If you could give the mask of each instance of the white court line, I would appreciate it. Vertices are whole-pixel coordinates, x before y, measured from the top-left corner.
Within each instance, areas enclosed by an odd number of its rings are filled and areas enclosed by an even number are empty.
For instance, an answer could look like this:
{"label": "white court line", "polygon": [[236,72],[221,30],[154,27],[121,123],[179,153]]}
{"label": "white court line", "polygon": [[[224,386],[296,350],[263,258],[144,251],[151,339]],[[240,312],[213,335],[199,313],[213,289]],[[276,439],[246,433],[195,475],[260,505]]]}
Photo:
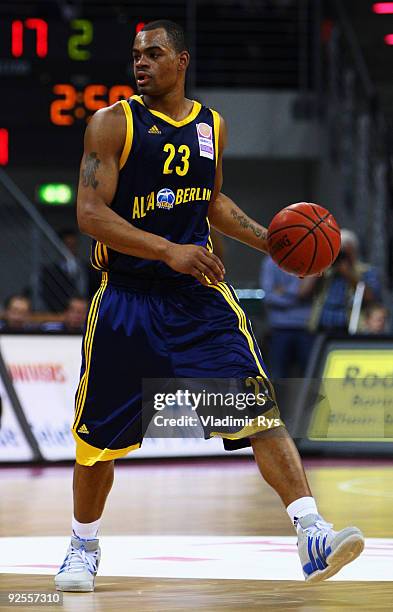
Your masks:
{"label": "white court line", "polygon": [[[393,490],[381,489],[380,490],[367,487],[367,483],[371,483],[376,484],[376,478],[357,478],[351,480],[342,482],[338,484],[338,488],[343,491],[355,494],[372,496],[377,497],[393,498]],[[380,486],[386,486],[386,480],[384,483]]]}
{"label": "white court line", "polygon": [[[115,576],[199,579],[304,580],[297,553],[295,537],[249,536],[174,536],[104,536],[100,539],[103,554],[99,572],[100,576]],[[11,538],[0,538],[0,573],[54,575],[62,561],[69,541],[68,537],[15,537]],[[342,570],[333,580],[356,581],[393,581],[393,539],[370,538],[366,542],[366,548],[361,556]]]}

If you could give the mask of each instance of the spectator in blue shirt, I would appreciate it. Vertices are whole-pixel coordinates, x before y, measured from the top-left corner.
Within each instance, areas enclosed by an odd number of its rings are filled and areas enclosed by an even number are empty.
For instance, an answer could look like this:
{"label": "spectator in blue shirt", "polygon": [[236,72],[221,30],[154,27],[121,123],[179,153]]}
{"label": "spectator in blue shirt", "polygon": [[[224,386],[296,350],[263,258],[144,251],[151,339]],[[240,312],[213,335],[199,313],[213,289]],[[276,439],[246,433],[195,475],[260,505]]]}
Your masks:
{"label": "spectator in blue shirt", "polygon": [[291,375],[300,376],[304,374],[312,344],[313,338],[308,329],[308,325],[311,309],[311,298],[316,279],[312,277],[301,279],[287,273],[278,267],[270,257],[266,257],[262,263],[260,279],[260,284],[266,295],[265,299],[271,336],[268,358],[268,362],[273,378],[278,379],[287,377]]}
{"label": "spectator in blue shirt", "polygon": [[310,321],[310,329],[321,331],[347,331],[353,302],[353,298],[356,287],[361,280],[365,283],[365,289],[363,297],[363,305],[366,306],[373,302],[382,302],[382,289],[380,280],[377,270],[370,265],[358,260],[358,250],[359,246],[356,234],[350,230],[341,229],[341,248],[338,258],[334,264],[317,283],[316,291]]}

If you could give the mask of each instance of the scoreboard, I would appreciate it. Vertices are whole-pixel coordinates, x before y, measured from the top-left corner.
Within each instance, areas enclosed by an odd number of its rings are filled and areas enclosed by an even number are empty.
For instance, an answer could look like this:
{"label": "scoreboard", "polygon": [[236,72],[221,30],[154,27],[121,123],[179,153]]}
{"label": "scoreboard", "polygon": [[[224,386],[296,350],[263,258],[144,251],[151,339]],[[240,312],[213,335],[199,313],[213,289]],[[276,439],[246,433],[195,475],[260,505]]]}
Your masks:
{"label": "scoreboard", "polygon": [[30,164],[52,166],[62,164],[73,165],[78,163],[82,150],[83,134],[87,123],[95,111],[133,94],[135,86],[132,73],[131,45],[135,34],[145,24],[141,18],[80,18],[67,20],[60,18],[31,14],[13,16],[0,14],[0,84],[1,88],[0,105],[0,164],[14,166]]}

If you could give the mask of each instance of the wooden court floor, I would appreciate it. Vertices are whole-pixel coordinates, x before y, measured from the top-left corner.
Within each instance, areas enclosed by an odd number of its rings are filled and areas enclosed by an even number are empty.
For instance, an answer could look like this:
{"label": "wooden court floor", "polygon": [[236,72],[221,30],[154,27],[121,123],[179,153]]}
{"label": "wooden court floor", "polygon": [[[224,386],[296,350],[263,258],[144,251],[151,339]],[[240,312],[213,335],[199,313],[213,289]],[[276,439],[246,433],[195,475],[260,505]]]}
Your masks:
{"label": "wooden court floor", "polygon": [[[178,462],[130,463],[117,467],[114,487],[109,498],[101,529],[101,535],[134,535],[159,536],[171,534],[181,535],[248,536],[293,536],[293,529],[275,494],[260,478],[250,457],[227,460]],[[312,586],[293,580],[237,580],[230,579],[148,578],[117,576],[98,576],[94,594],[64,594],[63,611],[98,611],[127,610],[160,612],[188,610],[239,611],[246,607],[251,610],[299,610],[303,612],[353,610],[393,610],[393,581],[334,581]],[[393,463],[356,461],[338,462],[317,460],[306,464],[310,482],[321,513],[339,529],[349,524],[357,524],[368,538],[393,538]],[[68,534],[71,509],[71,468],[52,468],[0,468],[0,537],[25,536],[63,536]],[[0,577],[0,592],[22,590],[53,591],[53,578],[49,575],[2,573]],[[13,607],[2,604],[0,610],[45,610],[45,606]],[[4,561],[0,551],[0,564]]]}

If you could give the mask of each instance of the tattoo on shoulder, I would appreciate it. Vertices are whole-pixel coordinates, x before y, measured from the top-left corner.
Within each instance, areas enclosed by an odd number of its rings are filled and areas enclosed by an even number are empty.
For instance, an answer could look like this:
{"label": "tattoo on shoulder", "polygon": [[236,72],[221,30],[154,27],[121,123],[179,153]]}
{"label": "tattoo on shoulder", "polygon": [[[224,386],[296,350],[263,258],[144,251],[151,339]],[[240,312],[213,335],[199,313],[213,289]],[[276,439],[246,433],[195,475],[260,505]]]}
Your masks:
{"label": "tattoo on shoulder", "polygon": [[267,231],[263,229],[259,228],[249,220],[247,216],[243,214],[239,214],[237,211],[232,209],[231,213],[234,219],[238,221],[239,225],[246,229],[250,229],[256,237],[262,240],[267,240]]}
{"label": "tattoo on shoulder", "polygon": [[82,178],[82,183],[85,188],[90,186],[95,190],[100,182],[96,180],[96,173],[101,162],[96,152],[91,152],[86,156],[84,165],[81,172]]}

